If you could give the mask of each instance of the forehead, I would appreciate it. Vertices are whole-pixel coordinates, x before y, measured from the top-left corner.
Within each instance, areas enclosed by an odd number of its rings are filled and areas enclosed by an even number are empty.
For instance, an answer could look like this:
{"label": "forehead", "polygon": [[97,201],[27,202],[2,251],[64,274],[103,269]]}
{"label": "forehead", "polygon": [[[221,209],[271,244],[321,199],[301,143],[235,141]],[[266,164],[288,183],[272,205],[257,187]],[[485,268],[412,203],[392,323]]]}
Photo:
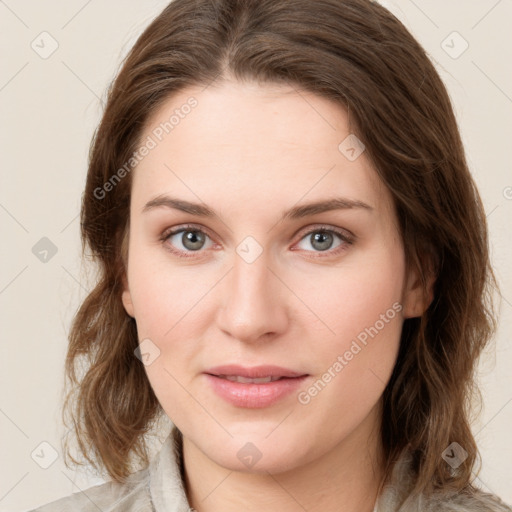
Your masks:
{"label": "forehead", "polygon": [[133,174],[132,203],[138,206],[158,194],[179,192],[186,199],[216,201],[224,206],[228,203],[249,208],[252,202],[266,201],[268,205],[283,204],[290,206],[306,196],[308,200],[341,195],[385,208],[389,195],[369,163],[364,152],[356,159],[347,157],[346,148],[354,143],[347,112],[342,105],[314,94],[285,85],[224,82],[215,86],[186,88],[169,97],[149,119],[140,138],[142,143],[151,141],[151,149],[137,166]]}

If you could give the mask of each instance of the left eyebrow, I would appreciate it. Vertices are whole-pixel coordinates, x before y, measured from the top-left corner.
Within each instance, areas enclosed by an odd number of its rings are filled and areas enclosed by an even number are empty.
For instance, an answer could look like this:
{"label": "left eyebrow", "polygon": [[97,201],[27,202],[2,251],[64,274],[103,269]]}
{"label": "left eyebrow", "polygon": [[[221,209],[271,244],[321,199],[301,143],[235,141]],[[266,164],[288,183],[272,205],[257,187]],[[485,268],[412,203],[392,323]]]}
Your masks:
{"label": "left eyebrow", "polygon": [[[354,200],[341,197],[310,203],[293,207],[282,214],[281,221],[297,219],[333,210],[360,209],[372,212],[375,208],[359,200]],[[215,212],[207,206],[203,204],[191,202],[163,195],[154,198],[145,204],[142,211],[143,213],[157,208],[163,207],[178,210],[196,216],[209,218],[216,216]]]}
{"label": "left eyebrow", "polygon": [[297,219],[312,215],[334,210],[355,209],[362,209],[372,213],[373,207],[359,200],[356,200],[340,197],[327,200],[301,205],[294,207],[282,214],[281,221],[289,219]]}

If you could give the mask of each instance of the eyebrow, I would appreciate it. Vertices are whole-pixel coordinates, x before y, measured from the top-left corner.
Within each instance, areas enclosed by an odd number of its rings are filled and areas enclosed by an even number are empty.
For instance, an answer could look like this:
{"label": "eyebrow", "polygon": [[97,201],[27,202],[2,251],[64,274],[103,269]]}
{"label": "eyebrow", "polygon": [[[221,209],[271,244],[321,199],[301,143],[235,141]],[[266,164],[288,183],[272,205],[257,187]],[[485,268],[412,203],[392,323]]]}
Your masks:
{"label": "eyebrow", "polygon": [[[372,212],[375,208],[359,200],[354,200],[341,197],[295,206],[282,214],[281,221],[297,219],[334,210],[360,209]],[[144,213],[157,208],[167,208],[174,209],[196,216],[204,217],[208,218],[216,216],[215,212],[204,204],[195,203],[163,195],[160,195],[147,202],[142,211]]]}

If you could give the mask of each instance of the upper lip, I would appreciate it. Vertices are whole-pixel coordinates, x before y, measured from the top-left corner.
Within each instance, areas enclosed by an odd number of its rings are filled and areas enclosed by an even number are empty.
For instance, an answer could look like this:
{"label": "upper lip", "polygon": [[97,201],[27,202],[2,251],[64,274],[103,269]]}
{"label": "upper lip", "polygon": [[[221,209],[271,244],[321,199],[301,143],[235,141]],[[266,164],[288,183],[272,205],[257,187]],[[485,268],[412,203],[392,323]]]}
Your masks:
{"label": "upper lip", "polygon": [[303,376],[308,374],[294,371],[286,368],[273,365],[263,365],[250,367],[246,367],[234,364],[227,365],[224,365],[213,367],[205,371],[204,373],[214,375],[239,376],[247,378],[262,378],[270,376],[271,377],[286,377],[290,378]]}

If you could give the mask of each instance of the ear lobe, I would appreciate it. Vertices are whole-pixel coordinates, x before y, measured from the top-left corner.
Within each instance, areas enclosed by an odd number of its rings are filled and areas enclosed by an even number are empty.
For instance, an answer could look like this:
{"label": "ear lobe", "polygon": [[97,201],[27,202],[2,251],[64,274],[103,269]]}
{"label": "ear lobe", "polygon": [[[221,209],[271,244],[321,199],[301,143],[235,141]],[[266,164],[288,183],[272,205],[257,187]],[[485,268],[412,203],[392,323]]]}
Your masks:
{"label": "ear lobe", "polygon": [[426,277],[426,291],[424,288],[419,273],[416,269],[411,269],[408,273],[403,296],[403,314],[404,318],[410,318],[421,317],[428,308],[432,302],[434,297],[434,287],[436,276],[429,266],[429,271]]}
{"label": "ear lobe", "polygon": [[131,295],[126,277],[127,276],[123,276],[123,284],[122,301],[124,308],[128,315],[134,318],[134,310],[133,303],[131,297]]}

